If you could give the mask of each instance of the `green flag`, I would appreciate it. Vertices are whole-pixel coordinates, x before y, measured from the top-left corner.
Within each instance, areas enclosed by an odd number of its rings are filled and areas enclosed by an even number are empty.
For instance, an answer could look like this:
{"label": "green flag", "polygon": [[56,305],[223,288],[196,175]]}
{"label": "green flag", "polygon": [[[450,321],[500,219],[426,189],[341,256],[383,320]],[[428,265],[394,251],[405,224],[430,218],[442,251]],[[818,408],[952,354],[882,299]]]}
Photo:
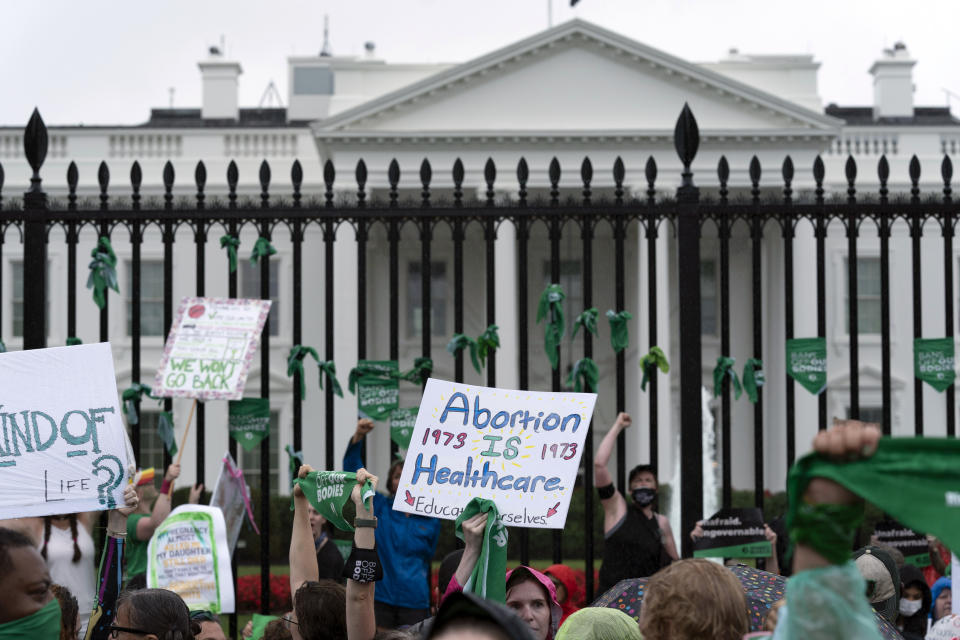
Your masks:
{"label": "green flag", "polygon": [[546,320],[544,339],[545,350],[553,370],[559,366],[559,346],[565,331],[563,304],[565,296],[561,285],[554,283],[548,285],[540,297],[536,319],[537,325]]}
{"label": "green flag", "polygon": [[405,450],[409,449],[409,445],[414,431],[418,412],[418,408],[398,408],[391,412],[390,417],[390,432],[391,438],[397,445],[399,449]]}
{"label": "green flag", "polygon": [[763,364],[761,360],[756,358],[750,358],[745,362],[742,378],[743,387],[747,394],[750,402],[756,403],[759,397],[758,390],[765,382],[765,375],[763,369]]}
{"label": "green flag", "polygon": [[349,372],[348,381],[348,388],[351,394],[356,394],[357,386],[362,378],[372,378],[393,379],[399,375],[399,370],[397,361],[384,361],[360,360],[357,365]]}
{"label": "green flag", "polygon": [[622,351],[628,346],[629,337],[628,322],[633,316],[627,311],[623,310],[616,312],[609,310],[605,313],[610,323],[611,333],[611,345],[615,353]]}
{"label": "green flag", "polygon": [[499,520],[499,514],[495,503],[491,500],[480,498],[473,498],[466,506],[455,522],[455,534],[459,539],[464,540],[463,522],[480,513],[489,512],[483,539],[480,556],[469,579],[463,587],[465,592],[471,592],[489,600],[501,603],[505,603],[505,584],[508,531]]}
{"label": "green flag", "polygon": [[915,338],[914,343],[915,367],[915,377],[926,382],[939,392],[943,392],[953,384],[955,377],[954,342],[953,338],[929,339]]}
{"label": "green flag", "polygon": [[662,349],[657,346],[650,347],[649,352],[640,359],[639,364],[642,371],[641,390],[645,391],[649,380],[655,373],[658,368],[664,373],[668,373],[670,368],[669,363]]}
{"label": "green flag", "polygon": [[387,420],[391,412],[399,407],[399,370],[397,361],[382,361],[362,360],[350,374],[351,390],[356,389],[359,413],[376,421]]}
{"label": "green flag", "polygon": [[257,447],[261,441],[269,435],[270,417],[269,399],[259,398],[245,398],[228,402],[228,427],[229,435],[241,445],[245,451],[250,451]]}
{"label": "green flag", "polygon": [[735,362],[735,358],[724,356],[719,356],[713,372],[714,392],[714,398],[721,394],[722,386],[722,382],[725,375],[729,375],[735,395],[735,399],[739,400],[743,390],[738,377],[734,368]]}
{"label": "green flag", "polygon": [[175,438],[173,416],[170,412],[164,411],[159,414],[157,430],[160,438],[163,443],[165,448],[171,457],[176,455],[178,449]]}
{"label": "green flag", "polygon": [[[305,478],[296,478],[295,483],[299,485],[313,508],[339,529],[345,531],[354,531],[354,527],[345,520],[343,514],[343,508],[350,499],[352,491],[356,484],[356,473],[337,471],[314,471],[307,474]],[[372,483],[368,480],[361,489],[361,497],[364,502],[372,499],[375,493]]]}
{"label": "green flag", "polygon": [[825,389],[827,384],[827,363],[826,340],[820,336],[815,338],[799,338],[786,341],[786,357],[787,373],[811,393],[817,395]]}

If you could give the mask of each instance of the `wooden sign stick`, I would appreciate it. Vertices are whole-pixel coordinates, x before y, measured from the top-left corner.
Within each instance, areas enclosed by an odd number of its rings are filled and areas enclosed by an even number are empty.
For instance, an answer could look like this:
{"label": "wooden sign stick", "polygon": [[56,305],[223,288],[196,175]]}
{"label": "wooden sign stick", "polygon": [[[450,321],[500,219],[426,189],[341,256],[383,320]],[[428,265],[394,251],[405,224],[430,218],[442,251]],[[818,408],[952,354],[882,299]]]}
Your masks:
{"label": "wooden sign stick", "polygon": [[[180,444],[176,460],[176,465],[180,464],[181,459],[194,414],[195,410],[197,406],[198,400],[195,398],[192,403],[190,413],[189,411],[188,420]],[[174,490],[174,483],[171,483],[167,493],[172,499],[172,494]]]}

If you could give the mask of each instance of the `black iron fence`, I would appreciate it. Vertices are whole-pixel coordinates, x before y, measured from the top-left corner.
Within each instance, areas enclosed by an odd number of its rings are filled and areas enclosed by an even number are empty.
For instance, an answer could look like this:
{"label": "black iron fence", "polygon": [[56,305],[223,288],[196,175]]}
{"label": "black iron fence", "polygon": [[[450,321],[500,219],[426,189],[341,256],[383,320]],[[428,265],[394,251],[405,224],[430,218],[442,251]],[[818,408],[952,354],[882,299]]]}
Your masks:
{"label": "black iron fence", "polygon": [[[555,158],[549,165],[547,190],[532,198],[527,161],[520,158],[509,181],[515,198],[497,198],[503,182],[492,159],[485,164],[480,198],[465,195],[465,166],[457,159],[437,198],[432,164],[425,158],[415,179],[420,197],[401,201],[401,172],[396,160],[389,165],[387,199],[374,202],[367,191],[368,171],[362,159],[351,171],[356,197],[344,201],[333,189],[343,178],[329,160],[323,170],[324,193],[310,201],[301,191],[303,172],[298,161],[291,168],[292,193],[284,203],[270,190],[272,168],[264,161],[259,170],[260,202],[239,198],[237,165],[228,166],[226,199],[211,202],[205,192],[206,170],[203,161],[196,165],[191,203],[175,202],[173,165],[164,167],[162,201],[150,204],[141,196],[142,172],[133,162],[123,208],[115,207],[107,164],[99,165],[99,200],[91,207],[78,203],[76,165],[68,169],[66,202],[54,207],[48,200],[39,177],[47,146],[47,130],[36,111],[26,129],[23,146],[34,176],[20,206],[0,205],[0,270],[4,235],[13,227],[20,232],[24,265],[24,348],[45,347],[47,242],[52,227],[62,227],[67,245],[67,334],[77,335],[77,246],[81,229],[92,228],[99,237],[128,236],[131,249],[131,379],[141,381],[141,249],[147,229],[159,229],[163,248],[163,336],[168,332],[173,317],[174,245],[177,228],[190,228],[195,242],[196,295],[205,295],[208,238],[216,229],[235,237],[246,227],[267,239],[288,232],[293,264],[292,343],[301,344],[304,328],[303,257],[309,226],[322,230],[322,247],[307,247],[312,252],[322,252],[325,278],[316,289],[322,297],[324,359],[334,359],[336,316],[356,322],[358,358],[381,356],[367,349],[372,317],[388,317],[389,359],[400,358],[400,251],[405,227],[415,228],[419,243],[421,357],[432,358],[431,267],[435,231],[449,228],[453,259],[453,332],[464,332],[464,245],[470,228],[482,233],[485,323],[497,322],[496,238],[504,223],[515,229],[518,353],[516,363],[491,354],[486,364],[486,384],[496,386],[498,368],[516,366],[520,388],[530,388],[531,342],[541,335],[527,313],[533,296],[539,294],[540,278],[529,265],[532,233],[547,233],[550,282],[561,281],[561,239],[578,238],[583,308],[594,307],[597,256],[613,256],[613,271],[598,274],[613,285],[615,309],[627,308],[625,241],[631,232],[646,255],[647,296],[633,313],[647,313],[648,345],[658,345],[658,337],[675,330],[679,346],[671,359],[678,365],[682,486],[680,539],[689,553],[687,533],[702,513],[701,387],[704,383],[701,326],[701,241],[705,225],[715,225],[719,254],[719,351],[728,356],[731,348],[730,243],[737,225],[750,241],[750,278],[732,283],[751,290],[752,358],[763,359],[764,332],[779,331],[794,339],[794,237],[801,221],[812,226],[816,247],[816,335],[827,336],[826,244],[828,227],[841,228],[847,237],[847,328],[849,335],[849,413],[856,418],[860,411],[857,251],[861,224],[876,225],[879,241],[883,429],[889,434],[891,422],[890,239],[894,223],[906,223],[912,240],[913,292],[898,292],[897,304],[912,304],[914,336],[921,337],[921,239],[926,221],[938,222],[944,249],[945,336],[953,338],[953,233],[960,209],[951,199],[952,166],[947,156],[942,163],[943,191],[921,199],[919,161],[909,163],[910,196],[893,199],[888,192],[889,169],[885,156],[878,163],[879,193],[862,200],[856,190],[857,167],[852,157],[845,162],[846,198],[831,199],[824,187],[824,165],[818,156],[812,170],[815,189],[805,198],[794,197],[794,163],[786,157],[776,185],[761,186],[761,165],[755,156],[749,167],[749,196],[730,198],[728,162],[721,157],[710,198],[701,197],[689,168],[700,145],[697,123],[686,106],[678,119],[673,142],[684,168],[675,197],[658,198],[656,162],[651,156],[643,170],[647,192],[628,194],[624,186],[628,169],[618,158],[612,168],[613,190],[593,191],[594,169],[589,158],[583,159],[577,180],[564,179],[565,188],[576,182],[579,197],[561,199],[561,166]],[[764,497],[764,389],[784,385],[785,405],[775,424],[783,424],[787,465],[795,459],[795,382],[790,376],[769,374],[753,406],[754,486],[758,505]],[[784,327],[764,327],[762,249],[769,226],[778,228],[782,237]],[[673,231],[676,239],[679,327],[658,326],[658,308],[673,292],[657,291],[658,235]],[[386,309],[368,309],[368,242],[377,227],[386,231],[389,277]],[[357,308],[336,310],[334,243],[356,242]],[[731,493],[731,387],[725,376],[720,394],[719,432],[723,503],[729,504]],[[588,569],[594,565],[593,433],[588,433],[583,457],[586,531],[583,555]],[[261,568],[263,593],[268,593],[270,464],[267,443],[261,446]],[[657,377],[650,380],[647,436],[654,466],[659,448]],[[324,401],[325,465],[335,467],[333,390],[327,385]],[[294,450],[302,450],[304,420],[298,373],[292,381]],[[619,351],[614,364],[615,409],[625,410],[627,389],[625,353]],[[262,331],[260,396],[270,396],[270,326]],[[204,479],[205,416],[202,403],[196,411],[196,466],[199,481]],[[270,299],[270,256],[259,261],[261,298]],[[955,434],[955,399],[952,385],[946,392],[946,433]],[[920,380],[915,380],[915,432],[923,433],[923,399]],[[625,487],[625,440],[620,435],[615,478]],[[109,341],[107,306],[100,310],[100,340]],[[594,357],[594,338],[584,332],[582,357]],[[818,425],[827,426],[827,399],[819,395]],[[560,369],[552,369],[550,385],[555,392],[564,388]],[[238,296],[237,272],[228,272],[228,296]],[[561,562],[561,531],[554,532],[553,559]],[[464,357],[456,356],[454,378],[464,380]],[[525,532],[521,530],[521,562],[529,561]],[[140,455],[140,429],[133,427],[131,441]],[[586,572],[588,594],[593,595],[593,572]],[[217,269],[228,271],[226,259],[217,256]],[[610,235],[596,238],[601,225],[609,227]]]}

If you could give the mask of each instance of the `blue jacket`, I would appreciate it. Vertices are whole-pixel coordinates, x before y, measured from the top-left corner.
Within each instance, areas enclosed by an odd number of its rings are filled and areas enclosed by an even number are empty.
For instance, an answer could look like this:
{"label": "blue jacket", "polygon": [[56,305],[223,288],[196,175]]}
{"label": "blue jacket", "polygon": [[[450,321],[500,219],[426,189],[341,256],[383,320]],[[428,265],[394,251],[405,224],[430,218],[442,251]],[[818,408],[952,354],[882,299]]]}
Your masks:
{"label": "blue jacket", "polygon": [[[409,514],[392,510],[394,496],[389,497],[379,493],[374,496],[374,514],[379,520],[375,535],[378,554],[383,567],[384,578],[375,586],[375,601],[389,605],[417,609],[428,609],[430,605],[430,563],[434,555],[440,531],[440,521],[434,518]],[[343,459],[343,471],[354,472],[363,465],[363,441],[348,446]]]}

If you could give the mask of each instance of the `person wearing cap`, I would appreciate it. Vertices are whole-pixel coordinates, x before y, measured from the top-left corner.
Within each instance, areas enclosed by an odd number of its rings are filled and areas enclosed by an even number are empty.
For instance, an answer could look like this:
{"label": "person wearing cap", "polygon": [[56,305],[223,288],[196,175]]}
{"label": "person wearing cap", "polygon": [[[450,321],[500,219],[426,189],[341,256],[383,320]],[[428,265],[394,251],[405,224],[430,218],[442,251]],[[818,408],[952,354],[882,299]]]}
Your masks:
{"label": "person wearing cap", "polygon": [[137,510],[127,519],[127,553],[126,582],[129,588],[144,587],[147,564],[147,553],[150,539],[158,526],[164,521],[171,511],[171,489],[174,482],[179,476],[181,467],[177,464],[171,464],[167,469],[159,494],[154,487],[152,469],[139,471],[134,481],[139,502]]}
{"label": "person wearing cap", "polygon": [[931,588],[931,595],[933,604],[930,615],[933,624],[946,615],[951,613],[952,603],[952,577],[943,577],[936,580]]}
{"label": "person wearing cap", "polygon": [[466,637],[472,640],[535,640],[528,627],[513,611],[504,606],[469,593],[461,592],[450,593],[440,607],[430,632],[425,636],[427,640],[461,640]]}
{"label": "person wearing cap", "polygon": [[896,624],[899,612],[900,594],[900,575],[895,562],[889,553],[877,546],[871,545],[857,550],[854,554],[855,565],[866,582],[867,586],[867,597],[872,607],[892,624]]}

